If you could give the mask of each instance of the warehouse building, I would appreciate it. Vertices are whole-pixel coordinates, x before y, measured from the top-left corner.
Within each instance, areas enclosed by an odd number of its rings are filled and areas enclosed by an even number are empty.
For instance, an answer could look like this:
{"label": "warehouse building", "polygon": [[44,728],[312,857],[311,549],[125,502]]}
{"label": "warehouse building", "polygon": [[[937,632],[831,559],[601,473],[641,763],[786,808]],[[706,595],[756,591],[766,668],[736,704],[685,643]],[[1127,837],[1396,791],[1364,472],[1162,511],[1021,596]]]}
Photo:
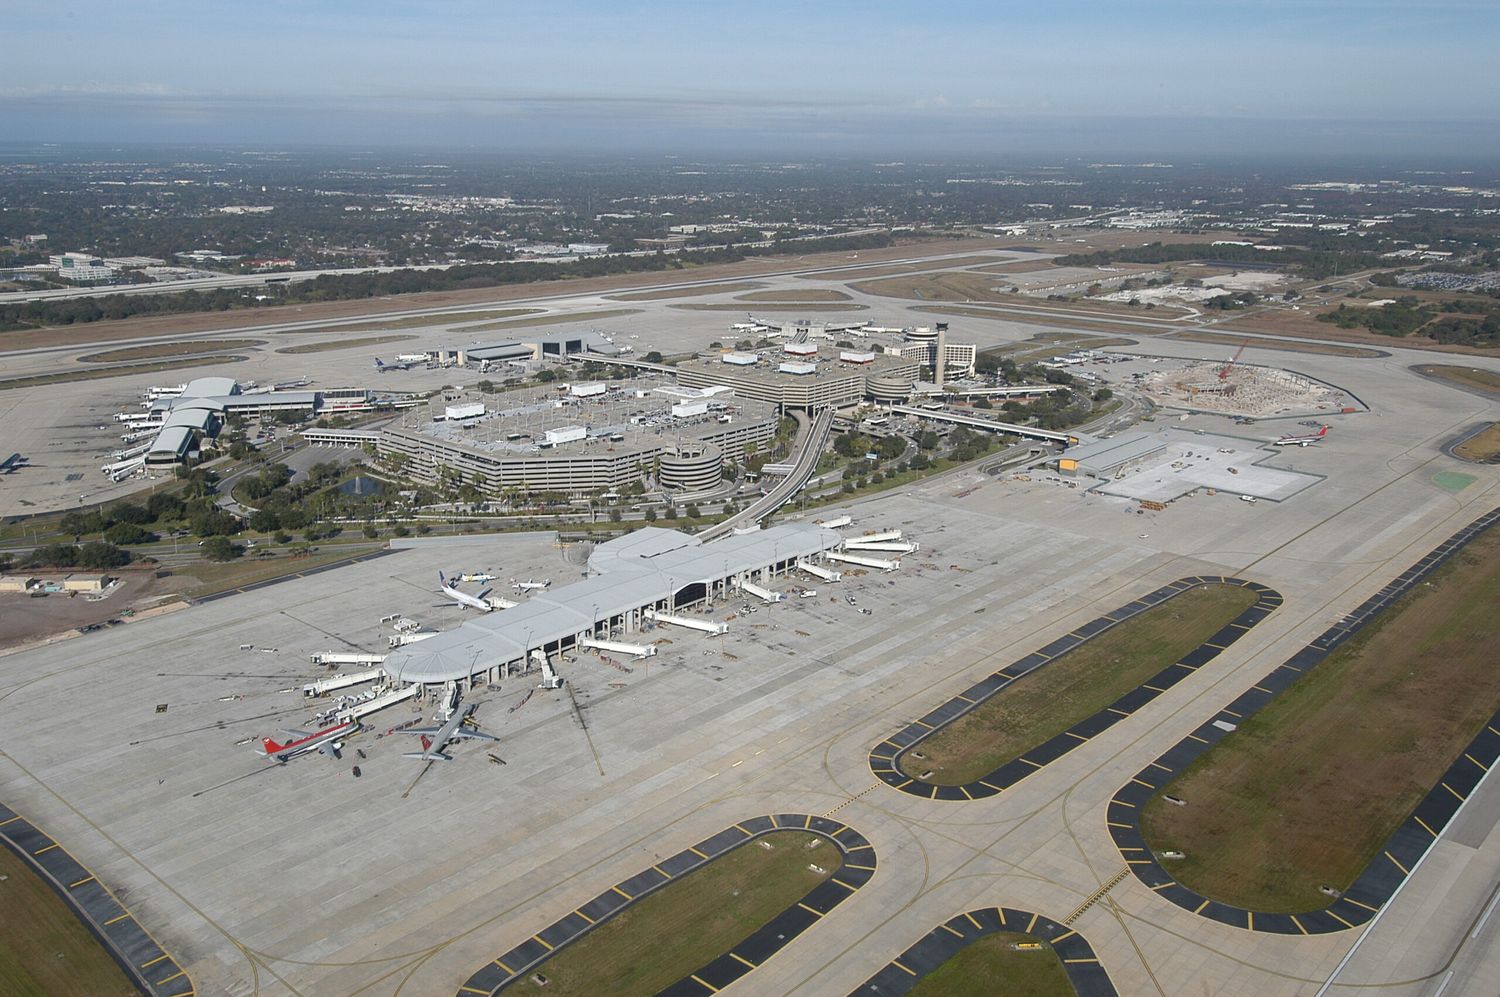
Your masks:
{"label": "warehouse building", "polygon": [[1062,475],[1107,478],[1126,465],[1162,452],[1167,447],[1167,439],[1162,435],[1143,432],[1132,432],[1074,447],[1058,460],[1058,470]]}

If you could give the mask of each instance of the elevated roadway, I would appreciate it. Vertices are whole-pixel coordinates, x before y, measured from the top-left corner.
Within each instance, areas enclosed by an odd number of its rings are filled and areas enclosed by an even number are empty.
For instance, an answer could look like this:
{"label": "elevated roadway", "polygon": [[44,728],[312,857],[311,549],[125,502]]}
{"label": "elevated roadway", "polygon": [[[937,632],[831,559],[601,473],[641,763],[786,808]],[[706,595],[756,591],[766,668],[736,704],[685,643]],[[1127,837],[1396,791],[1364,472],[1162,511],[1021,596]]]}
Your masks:
{"label": "elevated roadway", "polygon": [[728,534],[737,527],[755,522],[771,514],[792,498],[810,479],[817,466],[818,460],[827,444],[833,422],[833,409],[823,409],[812,416],[810,423],[805,415],[796,415],[800,425],[793,471],[765,495],[742,511],[704,530],[699,536],[706,542]]}
{"label": "elevated roadway", "polygon": [[1014,424],[999,422],[945,412],[892,404],[888,409],[892,412],[995,432],[1003,433],[1068,445],[1076,444],[1079,440],[1077,433],[1058,432]]}

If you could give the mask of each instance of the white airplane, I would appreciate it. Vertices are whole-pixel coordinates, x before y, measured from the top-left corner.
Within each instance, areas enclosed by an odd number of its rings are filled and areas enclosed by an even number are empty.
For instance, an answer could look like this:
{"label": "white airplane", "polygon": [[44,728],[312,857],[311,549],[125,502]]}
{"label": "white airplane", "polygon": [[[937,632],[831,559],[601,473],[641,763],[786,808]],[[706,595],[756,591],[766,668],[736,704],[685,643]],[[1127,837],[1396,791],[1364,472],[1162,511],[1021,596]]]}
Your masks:
{"label": "white airplane", "polygon": [[473,583],[483,583],[497,580],[498,577],[486,572],[480,572],[478,573],[467,573],[458,575],[458,580],[462,582]]}
{"label": "white airplane", "polygon": [[404,757],[414,758],[430,762],[453,760],[452,756],[442,752],[449,742],[456,739],[474,739],[497,742],[498,738],[470,728],[472,714],[477,708],[477,704],[470,704],[455,711],[438,727],[406,728],[402,733],[419,735],[422,740],[423,751],[404,753]]}
{"label": "white airplane", "polygon": [[375,356],[374,361],[374,369],[380,373],[409,370],[420,362],[425,364],[425,358],[421,361],[403,361],[398,358],[397,362],[388,364],[384,362],[379,358]]}
{"label": "white airplane", "polygon": [[353,719],[317,732],[310,732],[291,730],[285,732],[296,737],[282,744],[268,737],[262,739],[262,746],[256,751],[282,764],[296,756],[314,750],[334,759],[339,759],[343,740],[359,729],[359,723]]}
{"label": "white airplane", "polygon": [[518,592],[537,590],[546,590],[551,584],[550,578],[539,582],[533,579],[529,579],[522,581],[517,581],[511,578],[511,583]]}
{"label": "white airplane", "polygon": [[1325,425],[1316,434],[1296,435],[1289,435],[1275,441],[1275,445],[1280,446],[1298,445],[1304,447],[1321,442],[1328,430],[1329,426]]}
{"label": "white airplane", "polygon": [[441,570],[439,574],[441,591],[461,606],[478,610],[482,612],[490,612],[494,608],[484,599],[489,590],[482,592],[477,596],[471,595],[460,591],[446,580]]}

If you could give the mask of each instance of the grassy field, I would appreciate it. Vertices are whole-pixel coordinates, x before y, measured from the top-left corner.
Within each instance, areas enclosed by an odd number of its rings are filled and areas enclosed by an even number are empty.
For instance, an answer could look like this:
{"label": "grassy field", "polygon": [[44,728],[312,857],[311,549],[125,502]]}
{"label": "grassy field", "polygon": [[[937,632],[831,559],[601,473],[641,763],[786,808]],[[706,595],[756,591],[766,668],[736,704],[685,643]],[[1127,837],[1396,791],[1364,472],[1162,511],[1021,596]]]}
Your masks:
{"label": "grassy field", "polygon": [[734,282],[729,283],[689,287],[606,295],[610,300],[625,301],[650,301],[747,291],[764,287],[764,283],[754,282]]}
{"label": "grassy field", "polygon": [[930,782],[954,786],[978,779],[1109,705],[1200,644],[1258,600],[1258,594],[1243,586],[1209,585],[1191,589],[1108,630],[1000,691],[963,717],[929,737],[901,758],[901,768],[913,778],[931,770]]}
{"label": "grassy field", "polygon": [[[1250,348],[1335,356],[1373,358],[1380,355],[1376,350],[1319,343],[1284,342],[1263,338],[1250,340]],[[1189,331],[1171,334],[1168,339],[1217,344],[1236,347],[1245,342],[1244,337],[1208,332]]]}
{"label": "grassy field", "polygon": [[476,332],[595,321],[640,313],[641,309],[613,309],[600,311],[566,314],[549,314],[513,321],[491,323],[464,328],[463,332]]}
{"label": "grassy field", "polygon": [[360,544],[336,545],[321,545],[317,552],[301,557],[292,557],[284,554],[263,558],[248,556],[221,563],[197,563],[171,568],[173,576],[187,576],[196,579],[199,585],[188,590],[185,594],[197,598],[261,581],[289,575],[377,549],[382,545],[374,541]]}
{"label": "grassy field", "polygon": [[1016,296],[997,289],[1000,279],[992,275],[975,272],[950,272],[920,273],[898,276],[852,285],[854,289],[868,294],[928,301],[983,302],[1016,301]]}
{"label": "grassy field", "polygon": [[1463,366],[1440,364],[1438,365],[1422,365],[1414,369],[1422,374],[1489,398],[1500,399],[1500,374],[1489,371]]}
{"label": "grassy field", "polygon": [[117,995],[124,997],[138,993],[108,953],[32,868],[21,861],[8,848],[0,847],[0,914],[0,993],[10,997],[49,997],[62,994]]}
{"label": "grassy field", "polygon": [[919,982],[908,993],[910,997],[1049,997],[1070,997],[1076,992],[1055,950],[1044,942],[1041,950],[1018,951],[1013,947],[1018,943],[1036,943],[1041,940],[1025,934],[1001,932],[980,938],[966,946]]}
{"label": "grassy field", "polygon": [[1464,459],[1477,462],[1492,463],[1500,456],[1500,423],[1492,423],[1488,428],[1471,437],[1462,444],[1453,448],[1453,452]]}
{"label": "grassy field", "polygon": [[[528,976],[511,987],[517,992],[574,997],[651,994],[659,991],[720,956],[838,870],[842,860],[837,848],[817,835],[796,831],[777,831],[742,846],[638,902],[556,954],[536,970],[549,981],[541,987]],[[808,867],[814,862],[828,872],[819,874]],[[815,849],[806,847],[813,841],[821,842]]]}
{"label": "grassy field", "polygon": [[242,362],[250,358],[243,355],[210,355],[202,357],[171,359],[145,363],[123,364],[106,367],[36,375],[0,380],[0,390],[37,387],[46,385],[105,379],[144,373],[152,373],[184,368],[221,366],[226,364]]}
{"label": "grassy field", "polygon": [[341,325],[321,330],[295,330],[297,335],[312,331],[330,333],[392,330],[427,327],[434,327],[493,319],[500,319],[538,313],[542,309],[517,307],[497,310],[484,310],[410,316],[353,324]]}
{"label": "grassy field", "polygon": [[838,290],[822,288],[788,289],[762,291],[738,295],[735,300],[751,302],[831,302],[852,300],[850,295]]}
{"label": "grassy field", "polygon": [[264,345],[266,340],[246,339],[222,339],[217,340],[182,341],[149,344],[112,350],[80,356],[77,360],[84,363],[103,363],[144,360],[209,353],[221,350],[242,350]]}
{"label": "grassy field", "polygon": [[294,355],[310,354],[362,347],[370,347],[382,344],[417,339],[412,335],[389,335],[337,340],[326,340],[281,348],[274,351],[281,354]]}
{"label": "grassy field", "polygon": [[[944,269],[952,269],[996,262],[992,256],[967,256],[949,259],[925,261],[866,268],[850,273],[850,278],[861,280],[877,277],[910,273],[914,271]],[[798,279],[811,280],[829,280],[831,275],[825,274],[801,275]],[[860,261],[856,259],[846,261],[852,266],[858,266]]]}
{"label": "grassy field", "polygon": [[754,305],[729,303],[681,303],[669,305],[671,308],[696,311],[773,313],[790,312],[801,314],[816,312],[867,310],[867,305],[852,303],[816,302],[805,303],[763,304]]}
{"label": "grassy field", "polygon": [[[1330,901],[1318,887],[1347,888],[1500,703],[1500,670],[1494,666],[1494,650],[1500,637],[1500,531],[1493,530],[1478,539],[1369,626],[1168,783],[1143,809],[1143,830],[1152,850],[1177,849],[1187,856],[1169,867],[1181,883],[1205,896],[1258,911],[1295,912],[1321,908]],[[1164,792],[1188,801],[1186,807],[1164,803]]]}

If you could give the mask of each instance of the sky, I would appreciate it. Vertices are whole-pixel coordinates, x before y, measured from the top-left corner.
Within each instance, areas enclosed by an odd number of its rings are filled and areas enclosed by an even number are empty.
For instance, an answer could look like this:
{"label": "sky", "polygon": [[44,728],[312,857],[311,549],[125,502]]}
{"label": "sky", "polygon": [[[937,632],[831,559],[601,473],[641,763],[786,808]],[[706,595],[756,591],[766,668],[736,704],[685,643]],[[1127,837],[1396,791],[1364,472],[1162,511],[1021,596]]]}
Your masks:
{"label": "sky", "polygon": [[1500,45],[1500,0],[1046,0],[973,2],[625,0],[586,2],[267,0],[135,0],[127,4],[51,0],[11,8],[0,23],[0,141],[211,143],[554,151],[915,156],[1066,154],[1155,158],[1264,154],[1500,157],[1500,79],[1492,64]]}

